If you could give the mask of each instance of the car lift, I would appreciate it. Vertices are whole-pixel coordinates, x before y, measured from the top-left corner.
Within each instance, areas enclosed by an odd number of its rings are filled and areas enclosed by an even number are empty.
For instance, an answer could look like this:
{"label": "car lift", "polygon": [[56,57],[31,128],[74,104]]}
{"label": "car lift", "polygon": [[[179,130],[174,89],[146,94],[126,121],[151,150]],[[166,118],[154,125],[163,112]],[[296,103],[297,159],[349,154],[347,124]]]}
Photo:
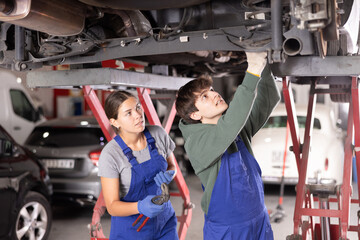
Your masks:
{"label": "car lift", "polygon": [[[335,239],[343,240],[347,239],[347,231],[358,232],[358,239],[360,239],[360,209],[357,213],[358,225],[349,225],[350,203],[359,204],[359,199],[352,199],[352,188],[351,184],[352,164],[352,157],[355,152],[357,173],[359,177],[360,171],[360,126],[359,103],[359,78],[354,76],[359,76],[358,66],[351,64],[347,65],[345,70],[341,69],[342,61],[334,62],[330,56],[330,60],[324,61],[319,58],[312,58],[306,63],[295,69],[290,61],[282,65],[276,65],[273,69],[274,75],[283,77],[283,92],[293,145],[292,150],[295,155],[298,171],[299,179],[296,188],[296,199],[294,213],[294,229],[293,234],[288,236],[286,240],[313,239]],[[324,183],[308,184],[306,178],[307,166],[309,159],[315,107],[317,94],[331,94],[342,98],[342,100],[348,98],[349,106],[347,132],[344,149],[344,157],[343,180],[342,185],[336,185],[333,183]],[[295,106],[291,88],[291,78],[287,77],[286,74],[303,77],[307,74],[304,79],[310,83],[310,90],[304,137],[303,143],[300,143],[299,131]],[[323,83],[333,83],[339,87],[326,89],[317,88],[317,84]],[[312,65],[312,61],[322,61],[323,67],[317,71],[311,71],[312,67],[318,67],[319,65]],[[338,218],[339,225],[330,224],[330,218]],[[342,77],[343,72],[351,72],[354,77]],[[329,208],[330,202],[337,203],[337,210]],[[320,217],[320,224],[315,224],[314,217]],[[355,146],[352,145],[353,141],[353,133],[355,137]],[[314,202],[319,202],[318,208],[315,207]],[[322,75],[311,76],[314,72]],[[325,76],[325,71],[329,77],[321,78],[321,76]],[[360,194],[360,184],[358,184],[358,191]]]}
{"label": "car lift", "polygon": [[[288,58],[285,63],[276,63],[271,66],[274,76],[283,77],[283,91],[293,145],[293,151],[295,155],[298,169],[299,177],[294,215],[294,232],[286,238],[290,240],[307,239],[336,239],[343,240],[347,239],[347,231],[357,232],[360,240],[360,211],[358,211],[358,225],[349,226],[350,203],[359,204],[359,199],[351,199],[352,191],[351,185],[352,157],[354,151],[356,156],[357,176],[360,176],[360,126],[358,77],[342,77],[346,76],[360,76],[360,68],[356,62],[360,62],[360,56],[328,57],[324,59],[317,57],[307,57],[303,56]],[[37,72],[29,72],[27,76],[28,87],[83,86],[84,95],[100,125],[107,139],[111,139],[112,130],[105,116],[104,111],[96,95],[89,85],[126,86],[137,86],[138,93],[148,119],[151,124],[161,124],[150,99],[149,89],[163,89],[176,90],[191,79],[138,73],[114,69],[102,68],[100,69],[82,69],[65,71]],[[306,175],[311,143],[311,138],[317,94],[351,95],[349,107],[347,134],[344,150],[345,154],[344,159],[343,182],[339,187],[332,184],[306,184]],[[303,145],[300,142],[298,125],[293,97],[291,89],[291,81],[290,76],[310,77],[311,91],[310,91]],[[180,171],[179,170],[175,180],[180,192],[173,195],[182,197],[184,201],[182,216],[178,217],[180,227],[178,233],[181,240],[185,239],[186,232],[191,220],[192,210],[188,189]],[[105,211],[103,199],[100,195],[95,207],[91,227],[91,240],[104,239],[100,222],[100,217]],[[316,88],[317,84],[330,83],[339,85],[344,84],[344,88],[336,88],[324,89]],[[167,118],[165,127],[168,132],[175,114],[173,104],[170,113]],[[338,203],[338,210],[329,209],[329,202]],[[330,224],[330,218],[339,218],[339,225]],[[313,222],[313,217],[320,217],[320,225]],[[355,146],[352,146],[353,128],[355,133]],[[314,208],[314,201],[319,201],[319,208]],[[358,184],[358,192],[360,192],[360,184]],[[333,194],[337,197],[329,197]]]}
{"label": "car lift", "polygon": [[[107,68],[94,68],[92,69],[83,69],[59,71],[39,72],[30,72],[27,76],[27,82],[29,87],[62,87],[82,86],[85,100],[96,118],[107,140],[110,141],[115,135],[115,134],[106,116],[103,108],[94,90],[95,85],[101,88],[109,88],[109,86],[127,86],[136,87],[139,99],[144,109],[145,114],[150,124],[155,125],[163,126],[168,134],[176,114],[175,105],[175,91],[191,79],[166,76],[144,73],[140,73],[122,70]],[[170,192],[171,196],[183,197],[183,206],[182,215],[177,217],[179,224],[178,234],[180,240],[184,240],[191,221],[193,204],[190,201],[189,191],[175,158],[177,173],[174,180],[180,192]],[[103,240],[107,239],[104,234],[100,222],[101,217],[105,212],[106,208],[102,193],[102,191],[98,198],[93,211],[92,221],[90,225],[90,234],[91,240]],[[165,118],[162,125],[150,97],[150,88],[173,91],[173,94],[156,94],[156,97],[170,100],[168,107],[168,114]]]}

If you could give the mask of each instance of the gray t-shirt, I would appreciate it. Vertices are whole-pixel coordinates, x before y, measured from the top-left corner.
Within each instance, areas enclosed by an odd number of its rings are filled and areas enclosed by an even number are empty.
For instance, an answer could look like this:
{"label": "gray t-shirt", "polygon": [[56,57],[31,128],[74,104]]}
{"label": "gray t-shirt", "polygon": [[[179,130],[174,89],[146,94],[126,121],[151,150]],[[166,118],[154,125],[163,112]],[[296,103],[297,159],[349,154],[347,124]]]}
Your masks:
{"label": "gray t-shirt", "polygon": [[[131,169],[132,167],[126,156],[123,153],[122,149],[114,139],[106,144],[101,153],[98,164],[99,167],[98,176],[102,177],[111,178],[119,178],[120,190],[120,198],[125,196],[128,192],[130,187],[131,181]],[[159,126],[154,125],[152,126],[146,126],[152,136],[155,140],[155,143],[158,150],[159,154],[165,158],[168,158],[175,148],[175,144],[163,128]],[[150,155],[149,150],[147,145],[146,148],[139,151],[133,151],[133,155],[140,164],[150,159]]]}

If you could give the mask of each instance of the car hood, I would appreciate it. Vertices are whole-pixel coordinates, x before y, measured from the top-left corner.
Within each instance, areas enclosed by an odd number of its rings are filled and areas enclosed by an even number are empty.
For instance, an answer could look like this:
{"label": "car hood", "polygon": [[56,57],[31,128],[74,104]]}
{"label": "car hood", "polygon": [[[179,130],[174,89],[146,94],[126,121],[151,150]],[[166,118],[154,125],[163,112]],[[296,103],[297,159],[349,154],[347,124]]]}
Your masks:
{"label": "car hood", "polygon": [[[286,133],[286,128],[280,128],[276,129],[270,128],[261,130],[252,138],[252,148],[255,156],[262,170],[262,176],[270,176],[281,175],[284,157]],[[328,155],[329,149],[332,145],[333,138],[326,135],[322,134],[320,130],[316,130],[314,129],[312,133],[312,139],[310,157],[308,163],[307,177],[308,176],[312,178],[315,177],[315,173],[323,168],[325,160]],[[289,147],[293,145],[291,137],[289,132],[287,148],[285,168],[285,177],[298,178],[298,173],[295,156],[293,152],[289,151]],[[299,129],[299,136],[301,136],[301,142],[303,142],[304,129]]]}

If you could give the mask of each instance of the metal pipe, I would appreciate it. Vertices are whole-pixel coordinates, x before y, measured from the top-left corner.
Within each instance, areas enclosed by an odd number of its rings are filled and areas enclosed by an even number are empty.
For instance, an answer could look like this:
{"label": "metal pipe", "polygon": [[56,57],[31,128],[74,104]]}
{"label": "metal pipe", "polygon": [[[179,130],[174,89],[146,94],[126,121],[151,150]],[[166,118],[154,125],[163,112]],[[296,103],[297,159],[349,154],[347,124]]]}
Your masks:
{"label": "metal pipe", "polygon": [[282,32],[282,7],[281,0],[271,0],[271,21],[272,41],[272,54],[270,58],[269,59],[271,63],[274,62],[282,62],[283,59],[281,51],[282,51],[282,37],[283,39]]}
{"label": "metal pipe", "polygon": [[282,48],[282,9],[281,0],[271,0],[271,22],[272,40],[272,44],[273,50],[280,51]]}
{"label": "metal pipe", "polygon": [[300,40],[297,38],[288,38],[284,41],[283,46],[284,53],[285,53],[290,56],[292,56],[296,55],[300,53],[302,49],[302,45],[303,47],[301,40]]}
{"label": "metal pipe", "polygon": [[15,60],[18,61],[23,61],[25,58],[25,32],[24,28],[19,26],[15,25]]}
{"label": "metal pipe", "polygon": [[11,13],[14,9],[14,1],[12,0],[0,0],[0,12],[5,14],[7,15]]}
{"label": "metal pipe", "polygon": [[121,18],[123,22],[127,33],[129,37],[132,37],[137,35],[137,34],[134,27],[131,19],[129,15],[126,10],[111,9],[105,8],[107,9],[103,9],[104,11],[105,12],[113,14],[117,14]]}
{"label": "metal pipe", "polygon": [[0,15],[0,21],[5,22],[9,22],[15,25],[34,30],[47,33],[51,35],[62,36],[72,36],[81,33],[84,27],[85,21],[85,15],[88,7],[78,1],[68,0],[56,1],[58,0],[22,0],[20,1],[16,1],[16,7],[9,13]]}
{"label": "metal pipe", "polygon": [[[326,240],[330,239],[330,218],[328,217],[322,217],[320,218],[321,230],[321,236],[322,240]],[[328,196],[324,197],[319,197],[320,209],[329,209],[329,207]]]}

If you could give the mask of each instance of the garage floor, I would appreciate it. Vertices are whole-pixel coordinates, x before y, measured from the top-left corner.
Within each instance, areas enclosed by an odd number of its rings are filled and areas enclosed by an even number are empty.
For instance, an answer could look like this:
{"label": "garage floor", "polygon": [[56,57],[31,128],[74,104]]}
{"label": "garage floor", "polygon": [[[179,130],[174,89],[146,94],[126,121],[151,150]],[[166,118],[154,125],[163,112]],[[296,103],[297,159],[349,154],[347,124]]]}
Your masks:
{"label": "garage floor", "polygon": [[[49,239],[53,240],[74,239],[90,239],[87,226],[91,221],[92,213],[92,208],[78,208],[54,207],[53,218],[54,218],[51,233]],[[191,225],[188,230],[186,239],[191,240],[197,240],[202,239],[202,229],[204,221],[203,214],[201,210],[200,203],[202,192],[200,182],[197,177],[193,175],[190,175],[185,178],[190,192],[191,200],[196,206],[193,211],[193,215]],[[287,186],[285,189],[285,193],[283,205],[286,215],[284,219],[279,223],[272,223],[272,226],[274,234],[274,239],[286,239],[286,236],[292,233],[293,229],[293,222],[292,217],[295,203],[296,193],[293,186]],[[265,185],[265,198],[266,204],[269,210],[275,210],[278,204],[279,186],[277,185]],[[107,237],[109,236],[110,228],[110,216],[106,214],[102,218],[101,222],[103,226],[104,232]],[[182,199],[177,197],[172,197],[171,200],[174,207],[177,213],[181,213]],[[351,215],[351,223],[356,224],[356,213],[359,209],[356,205],[352,204]],[[348,236],[349,240],[357,239],[355,233],[349,233]],[[354,197],[357,197],[357,188],[354,184]]]}

